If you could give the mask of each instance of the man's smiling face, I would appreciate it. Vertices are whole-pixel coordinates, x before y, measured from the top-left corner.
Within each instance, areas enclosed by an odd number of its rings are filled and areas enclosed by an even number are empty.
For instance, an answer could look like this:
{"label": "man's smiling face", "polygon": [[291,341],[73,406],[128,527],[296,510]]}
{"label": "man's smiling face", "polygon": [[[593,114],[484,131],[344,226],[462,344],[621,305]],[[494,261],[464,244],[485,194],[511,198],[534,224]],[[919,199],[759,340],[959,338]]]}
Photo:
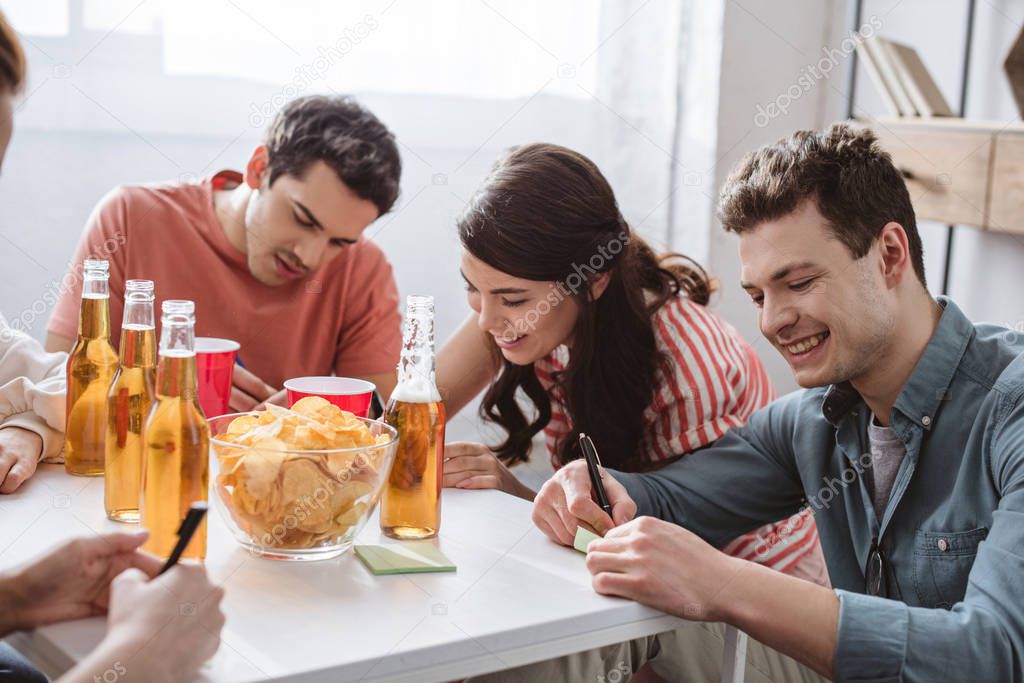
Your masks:
{"label": "man's smiling face", "polygon": [[796,380],[802,387],[822,386],[857,379],[878,361],[891,340],[895,326],[894,302],[888,297],[876,245],[862,258],[854,259],[849,249],[837,239],[813,200],[805,200],[792,212],[778,219],[764,222],[740,236],[741,283],[757,306],[760,331],[780,352],[790,365]]}

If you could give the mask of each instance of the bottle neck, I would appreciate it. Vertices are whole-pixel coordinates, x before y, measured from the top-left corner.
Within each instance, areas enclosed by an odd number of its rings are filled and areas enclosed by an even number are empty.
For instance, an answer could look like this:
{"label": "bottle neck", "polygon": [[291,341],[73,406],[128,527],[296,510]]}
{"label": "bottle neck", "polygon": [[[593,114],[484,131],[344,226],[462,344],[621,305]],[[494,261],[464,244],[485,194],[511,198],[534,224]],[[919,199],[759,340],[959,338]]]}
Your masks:
{"label": "bottle neck", "polygon": [[119,360],[122,367],[131,368],[152,368],[156,366],[156,351],[155,328],[131,324],[126,324],[122,327],[119,354]]}
{"label": "bottle neck", "polygon": [[108,265],[106,261],[86,259],[83,266],[82,301],[79,322],[79,336],[88,339],[109,339],[110,333],[109,302],[109,278]]}
{"label": "bottle neck", "polygon": [[436,387],[435,370],[434,328],[433,305],[418,305],[411,301],[408,307],[403,336],[403,346],[398,371],[398,383],[393,397],[399,401],[422,403],[440,401],[440,396]]}
{"label": "bottle neck", "polygon": [[197,383],[194,338],[194,324],[189,320],[181,320],[182,316],[169,317],[164,315],[162,323],[157,379],[157,392],[160,396],[192,399],[196,398],[196,389]]}
{"label": "bottle neck", "polygon": [[147,295],[134,295],[130,292],[127,296],[123,318],[119,354],[122,367],[154,367],[156,363],[155,329],[152,297]]}
{"label": "bottle neck", "polygon": [[78,335],[86,339],[110,339],[109,295],[103,294],[83,293],[81,304]]}
{"label": "bottle neck", "polygon": [[179,351],[167,351],[161,350],[157,370],[157,393],[159,398],[179,398],[189,400],[195,400],[197,396],[197,379],[195,354]]}

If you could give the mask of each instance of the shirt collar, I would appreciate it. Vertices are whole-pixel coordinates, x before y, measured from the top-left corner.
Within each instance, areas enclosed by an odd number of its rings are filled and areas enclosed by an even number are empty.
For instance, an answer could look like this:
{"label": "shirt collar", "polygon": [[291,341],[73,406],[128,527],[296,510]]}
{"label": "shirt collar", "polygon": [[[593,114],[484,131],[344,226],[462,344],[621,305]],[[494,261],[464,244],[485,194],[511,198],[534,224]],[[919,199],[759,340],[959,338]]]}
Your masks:
{"label": "shirt collar", "polygon": [[897,398],[894,408],[903,414],[910,421],[930,430],[941,402],[947,398],[951,381],[962,360],[968,344],[975,334],[974,326],[954,302],[945,297],[938,297],[938,302],[944,309],[936,329],[911,375]]}
{"label": "shirt collar", "polygon": [[[940,402],[947,398],[949,386],[974,333],[973,325],[953,301],[945,297],[938,297],[937,301],[944,309],[937,326],[908,380],[901,390],[894,407],[912,422],[930,430]],[[848,381],[828,387],[822,405],[823,416],[835,427],[862,398]]]}

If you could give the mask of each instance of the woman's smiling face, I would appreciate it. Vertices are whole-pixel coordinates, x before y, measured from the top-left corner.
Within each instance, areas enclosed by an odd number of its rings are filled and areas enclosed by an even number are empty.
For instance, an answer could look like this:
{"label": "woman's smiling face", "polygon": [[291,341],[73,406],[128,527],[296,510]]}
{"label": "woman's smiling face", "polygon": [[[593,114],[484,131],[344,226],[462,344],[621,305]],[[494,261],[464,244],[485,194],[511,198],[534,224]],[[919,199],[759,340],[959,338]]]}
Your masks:
{"label": "woman's smiling face", "polygon": [[572,333],[579,315],[579,305],[573,296],[563,296],[555,282],[529,280],[512,276],[496,269],[464,250],[461,262],[461,272],[466,284],[468,304],[475,311],[479,328],[491,335],[506,360],[517,365],[529,365],[549,354],[560,345],[571,343]]}

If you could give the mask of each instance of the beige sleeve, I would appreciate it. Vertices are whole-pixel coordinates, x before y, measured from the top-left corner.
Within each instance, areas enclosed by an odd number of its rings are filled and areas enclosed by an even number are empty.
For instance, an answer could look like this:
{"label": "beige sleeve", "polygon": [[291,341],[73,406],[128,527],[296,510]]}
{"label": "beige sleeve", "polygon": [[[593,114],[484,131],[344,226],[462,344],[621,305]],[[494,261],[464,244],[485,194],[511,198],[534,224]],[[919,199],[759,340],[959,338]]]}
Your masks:
{"label": "beige sleeve", "polygon": [[26,334],[13,328],[0,315],[0,427],[20,427],[37,433],[43,440],[42,460],[57,462],[62,461],[63,437],[65,422],[65,397],[66,385],[65,368],[67,353],[46,353],[41,344]]}

